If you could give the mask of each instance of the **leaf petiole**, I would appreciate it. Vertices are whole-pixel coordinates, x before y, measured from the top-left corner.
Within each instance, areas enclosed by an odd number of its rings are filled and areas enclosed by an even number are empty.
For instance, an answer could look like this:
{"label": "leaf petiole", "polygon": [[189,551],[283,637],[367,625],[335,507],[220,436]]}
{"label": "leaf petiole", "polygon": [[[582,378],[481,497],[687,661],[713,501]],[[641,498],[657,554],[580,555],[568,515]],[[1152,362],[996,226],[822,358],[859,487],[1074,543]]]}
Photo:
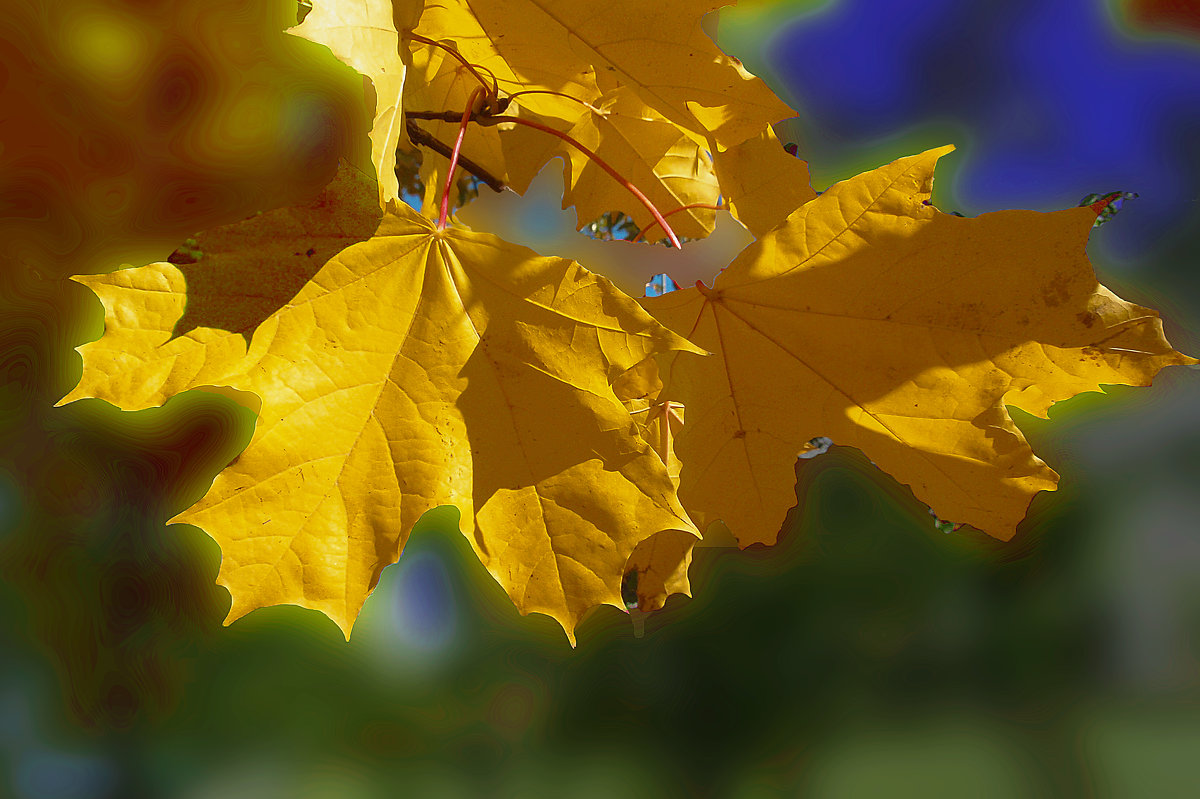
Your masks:
{"label": "leaf petiole", "polygon": [[607,117],[608,113],[599,109],[585,101],[568,94],[556,91],[541,89],[535,89],[531,90],[522,90],[508,95],[501,100],[510,102],[520,96],[532,94],[547,94],[562,97],[573,101],[588,109],[599,116],[603,117]]}
{"label": "leaf petiole", "polygon": [[468,122],[471,120],[475,103],[485,91],[485,87],[479,87],[472,94],[462,114],[457,135],[454,143],[440,202],[439,216],[437,227],[440,231],[446,227],[448,217],[450,192],[453,185],[453,180]]}
{"label": "leaf petiole", "polygon": [[[692,203],[668,211],[662,216],[667,217],[685,210],[696,208],[704,208],[714,210],[726,210],[727,206],[718,204],[717,205],[706,203]],[[640,241],[646,232],[653,228],[658,223],[657,218],[639,232],[632,240],[634,242]]]}

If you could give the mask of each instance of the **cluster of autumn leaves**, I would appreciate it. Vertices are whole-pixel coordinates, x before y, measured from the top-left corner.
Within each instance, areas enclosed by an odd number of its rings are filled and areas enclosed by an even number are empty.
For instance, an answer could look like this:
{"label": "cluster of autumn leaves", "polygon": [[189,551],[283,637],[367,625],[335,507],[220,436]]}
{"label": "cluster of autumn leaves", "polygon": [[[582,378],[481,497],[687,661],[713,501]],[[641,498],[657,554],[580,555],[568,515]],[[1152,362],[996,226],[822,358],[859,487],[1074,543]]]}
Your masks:
{"label": "cluster of autumn leaves", "polygon": [[[220,581],[234,597],[229,622],[259,607],[287,602],[323,611],[347,633],[384,567],[396,561],[415,522],[430,508],[451,504],[474,551],[520,610],[555,617],[572,641],[580,618],[598,604],[622,607],[622,579],[635,572],[638,607],[658,609],[671,593],[687,593],[690,552],[710,523],[723,520],[741,546],[772,542],[793,503],[797,456],[821,436],[860,449],[943,518],[1011,538],[1034,493],[1055,488],[1056,475],[1030,448],[1005,406],[1044,416],[1053,402],[1112,383],[1147,385],[1162,366],[1195,362],[1168,346],[1157,313],[1121,300],[1097,283],[1083,250],[1096,210],[1080,207],[1050,214],[1014,211],[961,219],[928,205],[938,150],[904,158],[815,194],[803,162],[784,152],[769,126],[794,113],[704,34],[699,18],[719,4],[693,0],[617,0],[600,10],[589,0],[319,0],[293,34],[318,42],[369,79],[374,98],[371,149],[377,180],[345,164],[315,200],[196,234],[201,261],[186,268],[165,262],[78,279],[105,305],[105,336],[82,347],[84,378],[64,402],[95,396],[130,410],[152,407],[192,388],[223,393],[259,414],[252,441],[199,502],[175,518],[204,528],[222,547]],[[719,213],[731,213],[757,240],[707,283],[636,301],[581,265],[454,225],[438,229],[432,195],[420,213],[399,201],[395,150],[412,147],[411,124],[436,141],[453,143],[469,101],[481,119],[503,98],[504,113],[564,132],[615,168],[665,214],[680,236],[705,237]],[[623,210],[642,228],[652,221],[647,209],[583,151],[527,125],[467,123],[461,151],[480,170],[520,192],[551,158],[564,161],[564,207],[574,205],[582,225],[606,211]],[[447,160],[426,151],[421,174],[430,194],[444,182]]]}

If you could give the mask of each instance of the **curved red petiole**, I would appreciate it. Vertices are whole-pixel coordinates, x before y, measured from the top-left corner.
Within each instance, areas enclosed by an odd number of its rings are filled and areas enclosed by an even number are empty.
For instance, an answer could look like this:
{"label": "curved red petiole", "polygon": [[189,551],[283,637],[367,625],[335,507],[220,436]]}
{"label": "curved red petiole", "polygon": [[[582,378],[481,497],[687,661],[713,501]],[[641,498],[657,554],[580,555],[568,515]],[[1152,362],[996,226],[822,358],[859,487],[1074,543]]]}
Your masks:
{"label": "curved red petiole", "polygon": [[601,116],[607,116],[604,112],[587,102],[566,93],[549,90],[539,89],[535,90],[522,90],[505,96],[511,101],[521,96],[535,94],[543,94],[557,96],[570,100],[584,107]]}
{"label": "curved red petiole", "polygon": [[453,185],[454,176],[468,123],[471,119],[476,101],[485,91],[485,87],[479,87],[472,94],[462,115],[457,136],[454,143],[440,200],[439,217],[436,227],[440,230],[445,229],[448,218],[450,192]]}
{"label": "curved red petiole", "polygon": [[515,122],[551,134],[565,141],[586,155],[635,196],[650,212],[656,221],[662,228],[673,246],[682,249],[678,238],[663,216],[648,198],[641,191],[594,152],[567,134],[537,122],[513,116],[497,115],[475,119],[476,123],[490,125],[505,122]]}
{"label": "curved red petiole", "polygon": [[[662,216],[667,217],[685,210],[696,208],[704,208],[714,210],[725,210],[728,206],[703,203],[691,203],[667,212]],[[654,220],[637,234],[631,241],[636,242],[642,240],[645,233],[653,228],[658,224],[657,220]]]}

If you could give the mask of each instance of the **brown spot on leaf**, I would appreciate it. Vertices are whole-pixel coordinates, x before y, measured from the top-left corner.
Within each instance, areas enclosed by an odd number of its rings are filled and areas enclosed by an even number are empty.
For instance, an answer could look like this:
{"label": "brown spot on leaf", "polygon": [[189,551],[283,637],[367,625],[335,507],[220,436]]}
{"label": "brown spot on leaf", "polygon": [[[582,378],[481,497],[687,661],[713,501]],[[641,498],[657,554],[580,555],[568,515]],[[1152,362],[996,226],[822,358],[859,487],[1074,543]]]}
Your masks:
{"label": "brown spot on leaf", "polygon": [[1057,307],[1067,302],[1070,298],[1070,292],[1068,288],[1068,281],[1064,276],[1060,275],[1044,287],[1042,293],[1043,301],[1047,307]]}

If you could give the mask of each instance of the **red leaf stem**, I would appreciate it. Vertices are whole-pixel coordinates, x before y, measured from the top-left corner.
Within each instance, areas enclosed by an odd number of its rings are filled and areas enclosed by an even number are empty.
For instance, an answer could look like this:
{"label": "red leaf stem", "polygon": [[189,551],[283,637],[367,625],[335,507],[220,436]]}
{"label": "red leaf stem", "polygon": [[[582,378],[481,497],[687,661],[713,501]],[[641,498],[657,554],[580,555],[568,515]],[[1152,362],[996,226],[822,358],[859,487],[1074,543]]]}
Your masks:
{"label": "red leaf stem", "polygon": [[450,192],[453,185],[454,174],[456,170],[461,149],[468,123],[471,118],[476,101],[485,91],[487,87],[478,87],[472,94],[462,115],[458,131],[449,161],[449,165],[440,201],[439,218],[436,226],[440,230],[446,227],[448,217]]}
{"label": "red leaf stem", "polygon": [[[666,212],[663,216],[668,217],[676,213],[686,210],[696,208],[705,208],[713,210],[725,210],[727,206],[704,203],[691,203]],[[657,225],[658,221],[654,220],[637,234],[631,241],[636,242],[641,240],[645,233]]]}
{"label": "red leaf stem", "polygon": [[519,96],[531,94],[547,94],[561,97],[571,100],[588,109],[600,116],[605,117],[607,114],[589,103],[566,93],[549,90],[539,89],[532,89],[528,90],[522,90],[505,96],[510,101],[514,100]]}

